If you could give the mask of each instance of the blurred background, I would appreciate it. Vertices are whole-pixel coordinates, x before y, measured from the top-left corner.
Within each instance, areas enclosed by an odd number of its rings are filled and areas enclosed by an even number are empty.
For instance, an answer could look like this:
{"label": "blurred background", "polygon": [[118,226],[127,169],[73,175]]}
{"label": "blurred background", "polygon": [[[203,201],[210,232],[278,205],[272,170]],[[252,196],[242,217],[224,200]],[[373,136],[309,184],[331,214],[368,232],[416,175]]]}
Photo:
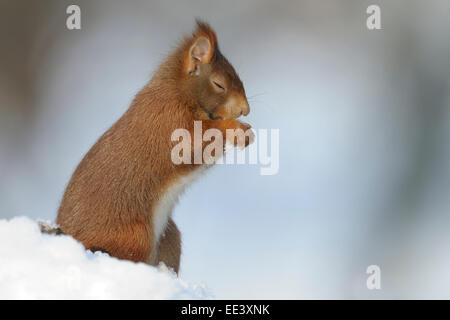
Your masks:
{"label": "blurred background", "polygon": [[[204,282],[216,298],[228,299],[379,298],[450,298],[450,2],[445,0],[349,1],[340,0],[304,1],[235,0],[227,1],[132,1],[0,0],[0,219],[20,216],[54,220],[65,186],[77,164],[101,134],[124,113],[136,93],[144,86],[167,53],[173,49],[181,37],[193,30],[195,17],[206,19],[216,29],[222,51],[238,71],[250,97],[251,113],[245,120],[255,128],[280,129],[280,169],[277,175],[261,176],[256,165],[217,166],[187,191],[175,210],[175,220],[183,234],[184,248],[180,277],[191,282]],[[71,3],[81,6],[81,30],[68,30],[66,9]],[[372,3],[381,7],[381,30],[368,30],[366,9]],[[368,290],[366,268],[373,264],[381,267],[381,290]]]}

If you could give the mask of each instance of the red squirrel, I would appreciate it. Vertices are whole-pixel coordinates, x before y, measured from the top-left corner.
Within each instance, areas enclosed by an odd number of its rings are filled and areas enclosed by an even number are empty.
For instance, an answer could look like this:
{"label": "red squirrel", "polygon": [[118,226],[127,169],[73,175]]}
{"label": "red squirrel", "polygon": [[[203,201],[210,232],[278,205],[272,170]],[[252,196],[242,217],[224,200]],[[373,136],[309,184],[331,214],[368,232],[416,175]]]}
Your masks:
{"label": "red squirrel", "polygon": [[[181,235],[171,216],[179,195],[192,180],[203,173],[208,166],[204,164],[174,164],[171,160],[171,150],[175,143],[171,139],[172,132],[179,128],[187,129],[193,137],[194,121],[202,121],[202,131],[212,128],[218,129],[225,138],[227,129],[241,129],[248,132],[251,126],[235,119],[241,115],[247,115],[250,110],[243,84],[233,67],[220,51],[215,31],[205,22],[198,21],[192,36],[185,37],[177,49],[166,58],[147,85],[138,93],[124,115],[104,133],[84,157],[74,172],[67,187],[58,212],[57,222],[63,232],[82,242],[87,249],[104,251],[117,258],[156,265],[163,262],[178,274],[181,254]],[[246,135],[245,146],[251,143],[251,138]],[[236,145],[237,141],[233,140],[231,145]]]}

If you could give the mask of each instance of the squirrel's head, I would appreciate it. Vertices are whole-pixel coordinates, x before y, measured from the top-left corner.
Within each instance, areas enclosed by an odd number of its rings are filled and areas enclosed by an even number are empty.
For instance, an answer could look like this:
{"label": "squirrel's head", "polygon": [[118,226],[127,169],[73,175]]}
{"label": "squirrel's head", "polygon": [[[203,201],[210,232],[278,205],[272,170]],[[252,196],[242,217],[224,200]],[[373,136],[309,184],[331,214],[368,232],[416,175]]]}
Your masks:
{"label": "squirrel's head", "polygon": [[197,101],[199,106],[206,115],[212,119],[223,119],[236,118],[242,115],[247,115],[250,111],[243,84],[233,67],[222,54],[219,49],[216,35],[213,29],[206,23],[197,20],[197,28],[191,37],[187,39],[183,48],[183,67],[182,69],[185,88],[192,97]]}

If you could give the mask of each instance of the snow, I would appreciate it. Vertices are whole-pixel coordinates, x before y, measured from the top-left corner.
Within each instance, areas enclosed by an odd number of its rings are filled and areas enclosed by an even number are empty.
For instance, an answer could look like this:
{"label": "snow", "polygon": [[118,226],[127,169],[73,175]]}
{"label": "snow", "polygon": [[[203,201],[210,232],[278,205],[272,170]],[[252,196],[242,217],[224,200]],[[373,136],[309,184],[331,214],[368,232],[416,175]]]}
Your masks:
{"label": "snow", "polygon": [[37,222],[25,217],[21,217],[8,220],[0,220],[0,299],[200,299],[210,297],[204,285],[192,285],[178,278],[162,264],[157,268],[142,263],[120,260],[100,252],[93,253],[87,250],[78,242],[69,236],[41,234]]}

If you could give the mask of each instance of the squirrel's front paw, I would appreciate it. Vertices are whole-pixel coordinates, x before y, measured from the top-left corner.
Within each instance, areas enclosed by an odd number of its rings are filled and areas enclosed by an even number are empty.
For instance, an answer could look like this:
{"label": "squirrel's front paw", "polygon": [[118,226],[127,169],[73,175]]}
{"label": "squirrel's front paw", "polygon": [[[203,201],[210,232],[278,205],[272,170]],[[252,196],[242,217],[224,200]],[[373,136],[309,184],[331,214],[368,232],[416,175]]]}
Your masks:
{"label": "squirrel's front paw", "polygon": [[255,139],[255,134],[250,124],[243,122],[241,122],[242,127],[245,134],[245,147],[249,146],[249,145],[254,143]]}
{"label": "squirrel's front paw", "polygon": [[241,149],[245,148],[251,144],[255,141],[255,135],[249,124],[247,123],[242,122],[238,121],[238,125],[236,129],[231,135],[227,134],[227,142],[232,146],[237,146]]}

